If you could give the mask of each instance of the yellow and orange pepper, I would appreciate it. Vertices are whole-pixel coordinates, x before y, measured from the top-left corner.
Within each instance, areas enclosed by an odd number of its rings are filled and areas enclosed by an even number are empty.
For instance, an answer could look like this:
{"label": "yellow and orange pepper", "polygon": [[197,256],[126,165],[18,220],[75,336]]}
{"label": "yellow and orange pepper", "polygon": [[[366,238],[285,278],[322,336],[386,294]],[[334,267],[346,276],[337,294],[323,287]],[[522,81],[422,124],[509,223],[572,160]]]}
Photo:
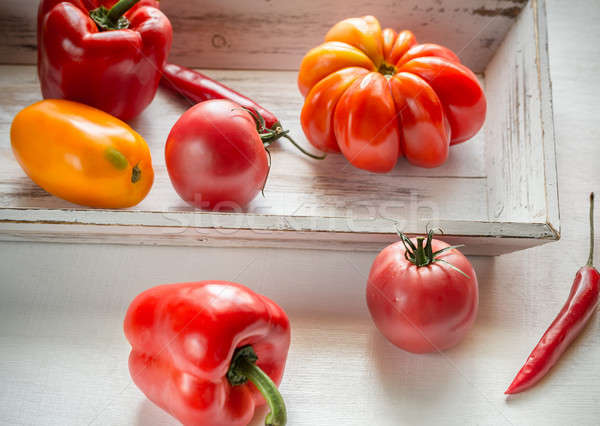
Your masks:
{"label": "yellow and orange pepper", "polygon": [[53,195],[80,205],[103,208],[123,208],[135,205],[145,198],[152,185],[154,177],[149,147],[141,136],[122,121],[98,109],[71,101],[50,99],[38,102],[25,108],[14,118],[11,128],[11,142],[14,155],[27,175],[37,184]]}

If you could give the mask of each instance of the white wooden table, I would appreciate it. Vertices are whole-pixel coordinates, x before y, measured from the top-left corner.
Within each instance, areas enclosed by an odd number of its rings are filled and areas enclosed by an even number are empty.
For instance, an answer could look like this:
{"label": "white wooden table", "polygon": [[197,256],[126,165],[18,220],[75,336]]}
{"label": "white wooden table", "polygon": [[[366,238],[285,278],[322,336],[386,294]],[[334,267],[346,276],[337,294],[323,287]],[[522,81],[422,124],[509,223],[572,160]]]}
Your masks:
{"label": "white wooden table", "polygon": [[[600,129],[598,117],[600,108],[600,3],[583,0],[572,2],[548,0],[548,17],[557,145],[562,241],[496,258],[472,258],[480,282],[480,311],[474,330],[462,344],[444,354],[420,356],[405,354],[386,342],[372,326],[364,302],[365,276],[376,253],[294,251],[294,258],[285,250],[231,248],[225,258],[222,250],[209,248],[1,243],[0,254],[0,425],[170,425],[176,422],[149,403],[131,382],[126,367],[128,348],[121,331],[121,323],[128,301],[145,288],[161,283],[212,278],[234,280],[266,292],[288,311],[293,325],[293,342],[281,389],[288,402],[290,425],[507,424],[595,425],[600,421],[600,329],[597,317],[550,375],[533,390],[507,400],[502,393],[565,299],[575,272],[587,258],[587,194],[592,190],[600,191]],[[300,309],[312,295],[305,288],[316,281],[324,288],[310,310]],[[595,218],[600,225],[600,207]],[[595,239],[600,251],[600,235]]]}

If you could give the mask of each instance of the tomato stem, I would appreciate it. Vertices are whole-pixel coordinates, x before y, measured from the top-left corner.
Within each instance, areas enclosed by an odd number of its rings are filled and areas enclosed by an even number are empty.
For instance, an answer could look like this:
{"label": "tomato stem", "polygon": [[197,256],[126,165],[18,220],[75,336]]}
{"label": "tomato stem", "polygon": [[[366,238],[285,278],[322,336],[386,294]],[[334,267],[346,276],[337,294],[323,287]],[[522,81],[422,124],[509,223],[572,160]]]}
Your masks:
{"label": "tomato stem", "polygon": [[301,152],[305,155],[309,157],[317,160],[321,160],[325,158],[326,154],[321,155],[321,156],[310,153],[301,147],[287,132],[289,132],[290,131],[285,131],[286,133],[282,135],[283,137],[289,141]]}
{"label": "tomato stem", "polygon": [[592,192],[589,197],[590,203],[589,214],[590,238],[590,242],[589,255],[587,265],[593,266],[594,246],[594,193]]}
{"label": "tomato stem", "polygon": [[319,156],[311,153],[302,148],[289,134],[289,130],[284,130],[280,122],[276,122],[271,128],[266,128],[264,118],[259,113],[252,109],[244,107],[240,107],[251,115],[255,122],[257,131],[264,145],[265,149],[269,147],[274,142],[283,137],[289,141],[301,152],[305,155],[318,160],[324,159],[326,155]]}
{"label": "tomato stem", "polygon": [[397,231],[405,248],[404,256],[407,261],[409,261],[418,267],[424,267],[436,262],[440,262],[446,264],[452,269],[468,278],[470,277],[461,270],[443,259],[438,257],[442,254],[457,248],[462,247],[462,245],[447,246],[433,253],[432,244],[434,233],[434,229],[429,230],[426,238],[422,237],[417,237],[416,239],[417,245],[415,246],[409,238],[397,228]]}
{"label": "tomato stem", "polygon": [[263,130],[263,132],[259,132],[259,135],[266,149],[274,142],[278,140],[283,137],[288,140],[301,152],[305,155],[314,159],[320,160],[324,159],[326,155],[319,156],[314,154],[310,153],[304,149],[296,142],[289,135],[289,130],[284,130],[281,126],[279,122],[276,122],[271,129]]}
{"label": "tomato stem", "polygon": [[395,66],[384,61],[380,66],[378,70],[378,72],[389,78],[395,74],[396,72],[396,68]]}
{"label": "tomato stem", "polygon": [[425,250],[423,245],[424,237],[417,237],[416,242],[417,240],[417,248],[415,252],[415,264],[418,266],[424,266],[431,263],[429,259],[427,257],[425,253]]}
{"label": "tomato stem", "polygon": [[276,385],[266,373],[255,364],[258,358],[253,348],[249,345],[236,349],[226,376],[232,386],[244,385],[248,380],[253,383],[263,396],[269,406],[270,411],[265,420],[265,426],[282,426],[286,424],[287,420],[287,415],[285,403]]}

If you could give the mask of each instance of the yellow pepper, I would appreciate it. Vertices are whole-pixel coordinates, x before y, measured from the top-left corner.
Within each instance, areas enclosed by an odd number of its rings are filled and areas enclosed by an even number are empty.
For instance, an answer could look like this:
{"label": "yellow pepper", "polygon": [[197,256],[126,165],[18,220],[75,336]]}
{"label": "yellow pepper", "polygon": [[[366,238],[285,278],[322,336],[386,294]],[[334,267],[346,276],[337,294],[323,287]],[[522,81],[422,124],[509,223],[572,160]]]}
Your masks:
{"label": "yellow pepper", "polygon": [[154,177],[148,145],[140,135],[119,119],[92,107],[71,101],[50,99],[38,102],[21,110],[13,120],[11,128],[11,143],[14,154],[24,171],[34,182],[53,195],[80,205],[104,208],[123,208],[135,205],[145,198],[152,185]]}

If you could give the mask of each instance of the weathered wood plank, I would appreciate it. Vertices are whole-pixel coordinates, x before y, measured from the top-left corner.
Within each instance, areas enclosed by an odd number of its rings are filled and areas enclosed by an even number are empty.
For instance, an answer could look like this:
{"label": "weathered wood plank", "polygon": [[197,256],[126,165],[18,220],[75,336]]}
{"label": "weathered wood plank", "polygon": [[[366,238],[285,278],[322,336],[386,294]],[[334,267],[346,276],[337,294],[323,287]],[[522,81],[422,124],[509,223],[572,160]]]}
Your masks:
{"label": "weathered wood plank", "polygon": [[[292,220],[279,230],[268,230],[242,229],[226,227],[227,223],[221,223],[219,228],[181,226],[97,225],[49,223],[37,222],[0,222],[0,241],[21,241],[90,244],[157,245],[174,246],[239,248],[264,247],[295,249],[336,250],[359,252],[365,251],[374,252],[398,240],[398,236],[392,233],[358,232],[300,231],[297,223]],[[553,241],[554,235],[545,223],[533,224],[516,223],[502,224],[450,221],[439,224],[448,232],[442,238],[450,244],[465,244],[461,251],[466,254],[484,256],[498,255],[528,248]],[[464,229],[474,230],[472,235],[464,235]],[[520,237],[526,233],[530,234],[531,238]],[[173,225],[178,225],[177,218],[173,218]],[[354,222],[355,227],[362,222]]]}
{"label": "weathered wood plank", "polygon": [[553,129],[552,110],[547,52],[547,40],[543,4],[533,0],[524,10],[485,71],[487,96],[494,101],[489,103],[488,115],[495,118],[486,122],[486,169],[488,173],[490,218],[501,221],[509,221],[524,217],[548,222],[558,230],[558,203],[557,199],[555,145]]}
{"label": "weathered wood plank", "polygon": [[[418,0],[337,0],[326,2],[318,0],[305,0],[298,2],[282,0],[247,1],[241,0],[179,0],[162,2],[162,8],[172,21],[174,32],[174,43],[170,60],[190,66],[209,68],[280,69],[296,69],[305,52],[319,43],[330,26],[344,18],[369,14],[377,16],[383,25],[398,29],[412,29],[421,41],[445,44],[458,53],[464,62],[478,72],[483,70],[527,0],[440,0],[425,2]],[[5,41],[0,46],[1,62],[21,64],[35,63],[36,36],[35,27],[38,0],[3,0],[0,6],[0,36]]]}

